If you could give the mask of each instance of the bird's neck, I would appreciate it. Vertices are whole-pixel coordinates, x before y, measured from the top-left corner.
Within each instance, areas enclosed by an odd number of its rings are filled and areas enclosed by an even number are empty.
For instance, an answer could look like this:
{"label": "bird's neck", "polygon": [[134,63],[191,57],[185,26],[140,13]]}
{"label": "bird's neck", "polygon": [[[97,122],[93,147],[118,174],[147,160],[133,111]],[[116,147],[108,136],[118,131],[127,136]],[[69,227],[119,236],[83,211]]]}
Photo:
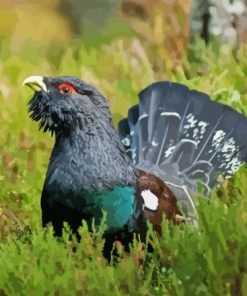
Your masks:
{"label": "bird's neck", "polygon": [[101,190],[108,188],[113,188],[117,186],[135,185],[136,181],[135,171],[128,156],[126,154],[117,133],[114,128],[111,122],[100,121],[95,124],[85,124],[81,127],[78,125],[75,129],[65,133],[62,131],[56,135],[56,139],[49,166],[47,175],[47,179],[57,178],[59,180],[63,180],[64,185],[71,189],[86,188]]}

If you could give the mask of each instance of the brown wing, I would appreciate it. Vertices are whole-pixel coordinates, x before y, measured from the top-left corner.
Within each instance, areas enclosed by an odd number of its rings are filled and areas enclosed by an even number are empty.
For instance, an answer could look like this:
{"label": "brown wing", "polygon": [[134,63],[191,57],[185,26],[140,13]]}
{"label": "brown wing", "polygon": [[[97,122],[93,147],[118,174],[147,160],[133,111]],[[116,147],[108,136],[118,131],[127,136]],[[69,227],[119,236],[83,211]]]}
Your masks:
{"label": "brown wing", "polygon": [[155,230],[161,235],[161,223],[164,216],[169,220],[171,220],[175,223],[177,223],[179,219],[178,218],[182,215],[177,205],[177,202],[175,197],[171,191],[160,178],[142,171],[139,171],[138,185],[137,190],[137,194],[141,197],[144,190],[150,190],[158,199],[158,204],[156,210],[152,210],[146,207],[144,209],[144,214],[146,219],[153,224]]}

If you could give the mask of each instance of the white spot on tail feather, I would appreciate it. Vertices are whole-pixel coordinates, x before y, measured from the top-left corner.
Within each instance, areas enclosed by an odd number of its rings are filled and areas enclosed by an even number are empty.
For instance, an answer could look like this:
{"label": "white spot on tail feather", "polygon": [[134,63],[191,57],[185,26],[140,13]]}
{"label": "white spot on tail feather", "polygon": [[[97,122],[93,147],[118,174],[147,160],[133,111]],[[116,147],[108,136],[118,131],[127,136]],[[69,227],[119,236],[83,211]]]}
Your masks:
{"label": "white spot on tail feather", "polygon": [[148,209],[152,210],[156,210],[158,207],[158,199],[156,195],[154,194],[149,190],[144,190],[141,192],[141,196],[143,197],[145,207]]}
{"label": "white spot on tail feather", "polygon": [[148,114],[145,113],[143,114],[139,117],[139,121],[143,119],[144,118],[148,117]]}
{"label": "white spot on tail feather", "polygon": [[208,123],[204,121],[200,121],[191,113],[186,116],[186,121],[184,127],[184,133],[186,138],[190,138],[197,142],[198,145],[203,138],[209,124],[210,123]]}
{"label": "white spot on tail feather", "polygon": [[167,157],[171,155],[173,150],[174,150],[176,146],[172,146],[170,147],[165,151],[164,156]]}
{"label": "white spot on tail feather", "polygon": [[153,140],[151,143],[151,144],[153,147],[157,147],[159,144],[159,143]]}
{"label": "white spot on tail feather", "polygon": [[180,120],[181,118],[181,117],[179,113],[175,112],[161,112],[160,115],[163,116],[174,116],[179,118]]}
{"label": "white spot on tail feather", "polygon": [[130,140],[129,136],[126,137],[122,139],[122,144],[125,146],[130,146]]}
{"label": "white spot on tail feather", "polygon": [[224,139],[226,135],[226,133],[222,130],[217,130],[215,133],[214,138],[213,136],[212,147],[213,147],[217,150],[219,147],[221,143]]}

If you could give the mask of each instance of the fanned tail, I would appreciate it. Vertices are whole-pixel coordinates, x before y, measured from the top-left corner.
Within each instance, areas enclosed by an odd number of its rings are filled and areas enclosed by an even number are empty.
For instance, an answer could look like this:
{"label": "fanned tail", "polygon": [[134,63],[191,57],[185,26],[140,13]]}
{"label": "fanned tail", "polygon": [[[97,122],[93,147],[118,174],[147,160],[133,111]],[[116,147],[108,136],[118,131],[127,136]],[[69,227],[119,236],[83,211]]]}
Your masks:
{"label": "fanned tail", "polygon": [[247,118],[229,107],[212,101],[207,95],[197,91],[191,90],[181,84],[169,82],[159,82],[151,85],[142,91],[139,96],[139,104],[131,108],[128,113],[128,117],[119,122],[119,133],[123,144],[136,167],[142,170],[156,175],[166,182],[175,195],[186,213],[196,213],[195,207],[191,196],[198,191],[198,180],[203,187],[205,195],[209,195],[210,189],[216,184],[219,174],[228,179],[234,174],[243,162],[247,161]]}

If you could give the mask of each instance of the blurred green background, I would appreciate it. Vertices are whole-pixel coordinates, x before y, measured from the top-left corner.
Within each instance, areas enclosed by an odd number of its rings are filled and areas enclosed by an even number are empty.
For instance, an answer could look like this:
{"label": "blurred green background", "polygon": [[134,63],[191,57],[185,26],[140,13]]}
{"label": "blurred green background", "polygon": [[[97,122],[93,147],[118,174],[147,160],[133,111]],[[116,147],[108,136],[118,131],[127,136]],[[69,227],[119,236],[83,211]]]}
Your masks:
{"label": "blurred green background", "polygon": [[[244,1],[156,0],[104,0],[79,1],[59,0],[38,2],[30,0],[2,0],[0,4],[0,162],[0,295],[245,295],[247,287],[247,201],[247,169],[243,166],[232,180],[223,183],[220,189],[213,191],[211,204],[199,197],[200,223],[196,229],[189,225],[174,226],[164,221],[162,239],[158,239],[150,229],[150,238],[156,250],[150,255],[136,242],[130,255],[122,254],[116,266],[108,265],[101,256],[102,241],[100,233],[88,234],[85,224],[82,229],[83,237],[81,244],[69,239],[66,231],[62,240],[54,239],[49,230],[45,236],[41,226],[40,196],[54,138],[38,130],[38,125],[30,120],[27,111],[27,104],[32,95],[31,90],[22,88],[22,80],[29,75],[53,76],[66,74],[77,76],[94,85],[109,99],[115,125],[127,112],[128,108],[137,102],[139,91],[154,81],[170,79],[207,93],[215,100],[229,105],[247,116],[247,88],[246,5]],[[24,226],[31,228],[31,235]],[[141,260],[145,261],[145,265],[140,265]],[[73,252],[75,245],[78,251]]]}

